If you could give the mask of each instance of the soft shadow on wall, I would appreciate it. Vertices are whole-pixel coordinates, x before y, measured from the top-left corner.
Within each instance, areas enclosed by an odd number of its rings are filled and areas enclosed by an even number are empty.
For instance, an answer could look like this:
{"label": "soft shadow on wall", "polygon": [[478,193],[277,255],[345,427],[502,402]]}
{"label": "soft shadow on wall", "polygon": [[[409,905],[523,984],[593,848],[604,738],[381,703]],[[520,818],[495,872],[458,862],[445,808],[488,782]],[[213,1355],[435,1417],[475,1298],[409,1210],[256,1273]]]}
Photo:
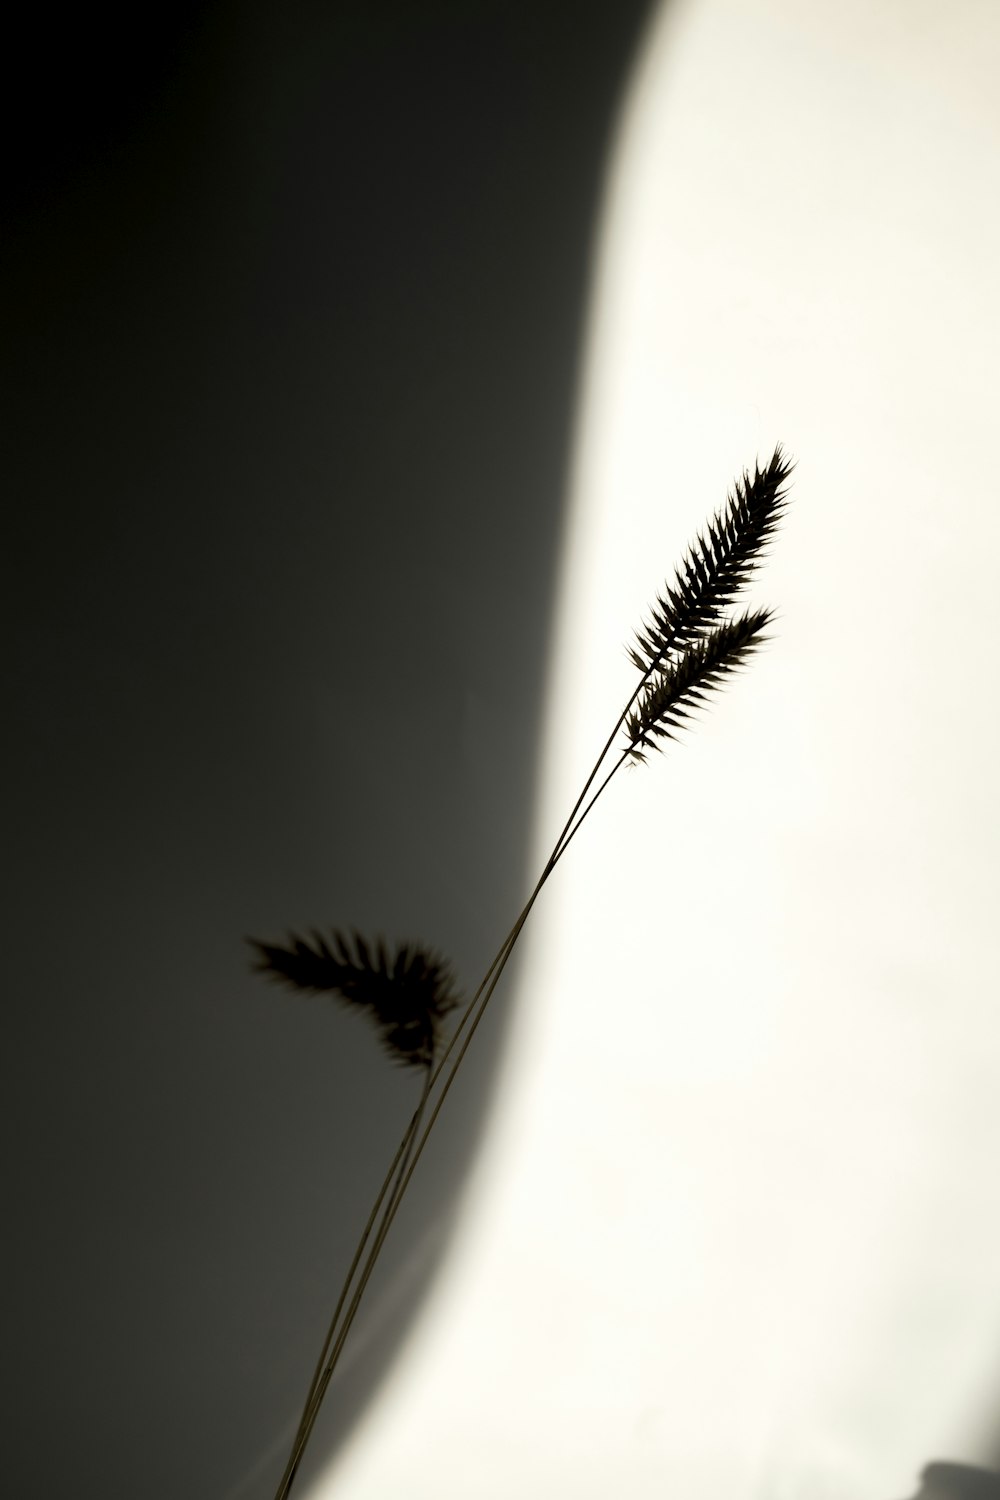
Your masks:
{"label": "soft shadow on wall", "polygon": [[[8,917],[8,1287],[8,1482],[22,1493],[267,1494],[273,1488],[333,1294],[412,1099],[362,1026],[326,1007],[281,996],[249,977],[241,936],[329,922],[440,944],[468,977],[481,971],[521,899],[532,806],[539,705],[591,236],[609,133],[647,3],[353,3],[333,7],[192,5],[90,12],[57,28],[25,12],[8,42],[14,77],[4,99],[12,154],[4,198],[4,372],[10,506],[4,592],[9,615]],[[413,1308],[428,1280],[487,1105],[503,1024],[501,1006],[475,1050],[371,1299],[369,1336],[359,1324],[350,1388],[315,1440],[317,1462],[330,1453],[386,1366]]]}

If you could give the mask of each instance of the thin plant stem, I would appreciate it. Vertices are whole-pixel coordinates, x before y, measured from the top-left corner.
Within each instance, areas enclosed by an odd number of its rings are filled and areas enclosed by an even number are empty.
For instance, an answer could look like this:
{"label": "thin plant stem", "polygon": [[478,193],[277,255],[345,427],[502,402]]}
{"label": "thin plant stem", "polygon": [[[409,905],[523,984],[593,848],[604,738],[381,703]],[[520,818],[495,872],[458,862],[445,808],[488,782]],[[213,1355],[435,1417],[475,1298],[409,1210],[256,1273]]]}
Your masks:
{"label": "thin plant stem", "polygon": [[[591,809],[628,756],[624,752],[577,819],[581,806],[635,700],[655,668],[653,664],[644,673],[601,752],[563,828],[530,897],[472,997],[432,1073],[428,1075],[420,1105],[403,1138],[370,1215],[341,1292],[313,1380],[291,1454],[275,1500],[286,1499],[326,1391],[388,1231],[452,1083],[515,944],[540,891]],[[405,1152],[398,1176],[368,1257],[335,1343],[334,1333],[359,1262],[391,1180]],[[435,1086],[463,1030],[468,1029],[415,1151],[414,1143],[428,1095]]]}
{"label": "thin plant stem", "polygon": [[596,791],[592,796],[569,833],[565,837],[554,853],[549,864],[548,871],[549,875],[561,859],[587,816],[610,782],[628,759],[630,751],[626,750],[605,777]]}
{"label": "thin plant stem", "polygon": [[[291,1450],[274,1500],[285,1500],[289,1492],[329,1377],[324,1380],[325,1365],[350,1288],[379,1211],[389,1192],[388,1212],[407,1167],[433,1081],[429,1066],[425,1073],[420,1099],[387,1172],[355,1251],[338,1299],[312,1378]],[[381,1225],[376,1237],[376,1246],[380,1246],[385,1231]],[[366,1267],[365,1282],[371,1271]]]}
{"label": "thin plant stem", "polygon": [[[530,896],[436,1060],[428,1061],[421,1101],[400,1144],[372,1210],[348,1272],[317,1366],[292,1450],[276,1500],[286,1500],[327,1389],[387,1235],[463,1059],[541,889],[611,780],[630,756],[642,760],[655,739],[667,738],[754,646],[772,613],[766,610],[718,625],[723,610],[746,584],[784,506],[783,486],[792,468],[778,446],[766,470],[744,475],[730,496],[727,513],[718,513],[687,554],[673,586],[658,597],[652,623],[639,631],[629,657],[641,671],[640,680],[618,718],[583,787]],[[589,800],[588,795],[625,721],[630,742]],[[344,1307],[380,1209],[382,1216],[345,1314]],[[292,980],[304,987],[339,988],[339,982],[318,984],[312,976]],[[662,673],[634,714],[631,710],[656,672]],[[432,1109],[421,1132],[424,1109],[437,1089]],[[274,954],[287,955],[264,947],[265,959],[274,967]],[[363,962],[368,959],[360,939],[354,939]],[[332,957],[320,941],[322,958]]]}
{"label": "thin plant stem", "polygon": [[[417,1137],[415,1128],[411,1134],[373,1244],[326,1365],[319,1380],[301,1437],[297,1442],[297,1453],[293,1454],[292,1477],[296,1471],[330,1381],[336,1367],[368,1282],[395,1214],[397,1206],[412,1169],[413,1148]],[[421,1103],[421,1113],[429,1092],[430,1072]]]}
{"label": "thin plant stem", "polygon": [[508,943],[516,937],[536,898],[577,829],[609,781],[627,757],[626,751],[597,792],[574,827],[574,821],[616,738],[634,704],[666,653],[662,651],[644,671],[637,685],[621,712],[598,757],[567,819],[538,881],[522,912],[498,952],[451,1034],[435,1067],[431,1085],[433,1088],[498,963],[505,963]]}

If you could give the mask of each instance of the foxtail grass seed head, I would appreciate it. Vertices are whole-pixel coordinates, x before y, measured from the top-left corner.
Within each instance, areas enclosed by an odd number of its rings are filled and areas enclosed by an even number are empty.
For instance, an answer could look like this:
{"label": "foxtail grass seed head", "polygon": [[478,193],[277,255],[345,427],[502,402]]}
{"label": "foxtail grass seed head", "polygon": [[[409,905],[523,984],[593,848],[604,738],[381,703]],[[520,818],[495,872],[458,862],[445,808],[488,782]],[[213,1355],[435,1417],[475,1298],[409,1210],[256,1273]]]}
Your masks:
{"label": "foxtail grass seed head", "polygon": [[445,1016],[459,1005],[460,997],[453,991],[450,967],[439,955],[411,944],[400,944],[391,958],[381,938],[371,947],[355,930],[349,938],[334,929],[329,941],[316,931],[310,934],[311,942],[290,933],[287,948],[247,939],[257,956],[253,968],[271,978],[302,991],[337,993],[344,1002],[367,1010],[377,1028],[379,1038],[393,1060],[406,1066],[429,1068],[435,1059]]}
{"label": "foxtail grass seed head", "polygon": [[656,597],[649,622],[636,632],[635,645],[627,649],[631,662],[645,675],[659,668],[674,653],[682,652],[718,624],[740,590],[746,586],[775,531],[787,503],[787,482],[794,466],[778,444],[763,471],[757,464],[752,478],[747,470],[734,485],[724,508],[708,521],[704,534],[699,533],[677,569],[673,584]]}
{"label": "foxtail grass seed head", "polygon": [[625,724],[629,755],[634,762],[643,762],[649,749],[663,750],[661,741],[676,738],[675,731],[683,728],[695,712],[708,704],[710,694],[720,689],[767,637],[762,633],[772,618],[771,610],[763,609],[743,615],[722,625],[694,643],[686,653],[650,679]]}

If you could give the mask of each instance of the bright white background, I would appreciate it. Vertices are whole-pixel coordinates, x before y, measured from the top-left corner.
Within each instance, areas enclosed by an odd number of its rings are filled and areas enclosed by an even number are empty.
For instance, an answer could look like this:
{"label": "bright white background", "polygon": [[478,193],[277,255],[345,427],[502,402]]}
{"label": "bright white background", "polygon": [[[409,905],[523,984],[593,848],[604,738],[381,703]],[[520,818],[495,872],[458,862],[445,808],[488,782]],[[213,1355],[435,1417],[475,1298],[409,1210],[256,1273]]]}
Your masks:
{"label": "bright white background", "polygon": [[1000,339],[1000,10],[989,0],[690,1],[672,6],[651,28],[621,120],[597,261],[554,657],[537,861],[540,865],[635,677],[623,653],[630,631],[736,473],[782,440],[798,461],[789,516],[752,598],[780,609],[773,641],[679,748],[616,781],[545,892],[528,929],[502,1098],[446,1272],[397,1370],[318,1495],[354,1500],[599,1500],[683,1495],[688,1500],[899,1500],[931,1456],[987,1461],[1000,1430],[1000,937],[996,920],[1000,739],[994,617],[1000,527],[995,440]]}

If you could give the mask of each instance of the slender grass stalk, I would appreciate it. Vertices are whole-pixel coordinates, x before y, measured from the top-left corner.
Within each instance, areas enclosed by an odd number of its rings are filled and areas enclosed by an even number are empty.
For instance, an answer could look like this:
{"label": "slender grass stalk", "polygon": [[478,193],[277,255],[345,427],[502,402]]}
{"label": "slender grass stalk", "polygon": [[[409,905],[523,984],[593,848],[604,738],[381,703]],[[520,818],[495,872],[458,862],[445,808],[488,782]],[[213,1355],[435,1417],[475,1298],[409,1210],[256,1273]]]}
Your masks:
{"label": "slender grass stalk", "polygon": [[389,1192],[388,1206],[393,1205],[409,1165],[432,1082],[431,1068],[427,1065],[418,1105],[396,1151],[355,1251],[315,1368],[296,1434],[275,1499],[285,1500],[293,1482],[314,1422],[348,1330],[392,1218],[384,1216],[342,1330],[331,1356],[330,1350],[350,1288],[382,1203]]}
{"label": "slender grass stalk", "polygon": [[[527,903],[467,1009],[453,1039],[468,1025],[457,1055],[437,1097],[429,1119],[399,1185],[389,1201],[378,1236],[323,1379],[322,1390],[326,1389],[378,1254],[461,1063],[538,895],[577,831],[618,770],[632,757],[644,758],[638,746],[649,743],[648,736],[675,738],[667,724],[677,728],[691,713],[683,704],[700,701],[719,684],[723,674],[734,669],[763,637],[759,633],[771,617],[769,611],[761,611],[711,633],[698,648],[688,669],[665,674],[644,696],[639,710],[631,717],[628,711],[639,689],[621,715],[619,725],[629,717],[630,745],[622,754],[574,824],[573,819],[607,754],[606,745]],[[444,1056],[434,1075],[435,1081],[445,1062]]]}
{"label": "slender grass stalk", "polygon": [[[312,945],[293,936],[290,949],[252,942],[258,953],[257,968],[302,990],[332,990],[350,1003],[369,1008],[385,1046],[398,1062],[425,1070],[420,1100],[379,1191],[349,1268],[318,1360],[275,1500],[287,1500],[326,1392],[381,1250],[449,1091],[522,930],[545,883],[600,797],[623,765],[644,763],[649,749],[662,749],[767,639],[763,632],[773,617],[771,610],[757,610],[728,621],[722,616],[754,572],[787,504],[785,485],[793,468],[778,446],[766,468],[737,481],[724,509],[716,513],[685,555],[672,583],[656,598],[651,620],[638,631],[628,654],[641,675],[591,771],[529,897],[446,1042],[441,1037],[442,1018],[459,1004],[451,991],[448,968],[434,955],[405,944],[391,961],[381,941],[373,952],[356,932],[351,945],[334,932],[332,945],[315,933]],[[595,792],[587,798],[622,728],[627,742]]]}

